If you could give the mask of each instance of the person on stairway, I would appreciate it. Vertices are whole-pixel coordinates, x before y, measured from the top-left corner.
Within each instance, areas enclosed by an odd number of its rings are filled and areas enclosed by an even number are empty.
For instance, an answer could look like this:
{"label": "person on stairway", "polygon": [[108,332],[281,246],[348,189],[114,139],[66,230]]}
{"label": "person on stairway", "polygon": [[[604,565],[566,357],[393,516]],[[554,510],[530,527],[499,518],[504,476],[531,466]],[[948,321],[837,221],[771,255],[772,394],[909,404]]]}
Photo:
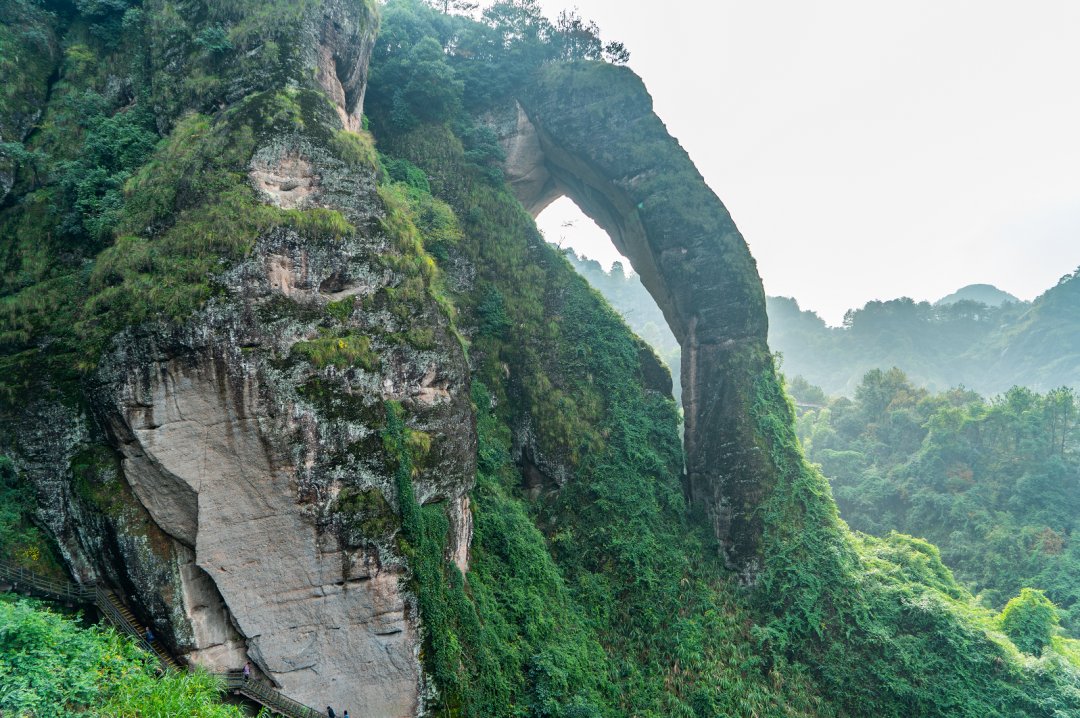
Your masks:
{"label": "person on stairway", "polygon": [[251,676],[251,664],[248,660],[245,664],[242,670],[243,679],[246,681],[250,680]]}
{"label": "person on stairway", "polygon": [[336,714],[332,707],[328,706],[327,706],[326,710],[328,718],[336,718]]}

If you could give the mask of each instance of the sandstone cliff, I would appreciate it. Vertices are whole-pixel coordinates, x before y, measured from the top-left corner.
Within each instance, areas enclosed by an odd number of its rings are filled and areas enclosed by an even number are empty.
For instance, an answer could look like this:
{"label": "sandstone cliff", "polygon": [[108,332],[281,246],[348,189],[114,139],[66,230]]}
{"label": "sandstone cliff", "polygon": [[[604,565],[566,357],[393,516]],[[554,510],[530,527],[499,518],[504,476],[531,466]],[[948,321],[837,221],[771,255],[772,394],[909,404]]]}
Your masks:
{"label": "sandstone cliff", "polygon": [[[794,438],[792,412],[765,341],[764,297],[753,260],[726,210],[658,119],[640,79],[565,38],[528,3],[502,3],[485,23],[446,16],[415,0],[389,2],[381,19],[367,0],[82,3],[48,12],[29,0],[2,9],[30,31],[30,67],[0,117],[0,131],[17,142],[0,164],[3,267],[0,309],[0,452],[12,459],[67,570],[80,582],[112,585],[171,648],[197,667],[236,668],[246,659],[294,700],[386,718],[428,714],[575,718],[626,715],[828,715],[943,716],[961,702],[970,716],[1074,710],[1080,685],[1065,648],[1036,662],[1019,656],[932,552],[902,540],[852,536],[840,522],[823,476],[804,462]],[[565,193],[605,227],[645,281],[683,347],[684,444],[667,370],[537,231],[531,216]]]}
{"label": "sandstone cliff", "polygon": [[[13,409],[3,443],[39,496],[39,514],[78,581],[103,581],[122,589],[131,605],[184,659],[212,669],[236,668],[248,660],[292,698],[313,705],[364,705],[369,715],[414,715],[424,692],[416,611],[405,585],[406,561],[394,539],[398,498],[391,457],[381,441],[388,405],[403,407],[409,431],[426,439],[413,481],[417,501],[443,503],[454,525],[451,553],[465,571],[471,527],[467,496],[475,470],[475,443],[467,365],[446,311],[432,297],[422,249],[412,244],[408,207],[381,199],[369,137],[357,133],[376,16],[360,2],[317,3],[278,28],[295,50],[269,68],[240,68],[222,87],[223,107],[209,120],[159,113],[159,123],[179,125],[151,162],[176,163],[174,155],[211,136],[239,151],[229,171],[251,203],[244,214],[268,208],[246,242],[243,258],[215,274],[213,297],[181,322],[151,321],[123,330],[106,342],[95,369],[71,396],[49,388],[49,376],[32,392],[41,398]],[[162,108],[189,101],[167,84],[191,72],[190,35],[143,29],[162,65],[154,97]],[[162,226],[179,223],[175,215],[220,212],[220,197],[209,194],[158,209]],[[18,113],[7,117],[21,133],[36,118]],[[174,180],[146,176],[145,191]],[[150,244],[169,229],[146,227]]]}

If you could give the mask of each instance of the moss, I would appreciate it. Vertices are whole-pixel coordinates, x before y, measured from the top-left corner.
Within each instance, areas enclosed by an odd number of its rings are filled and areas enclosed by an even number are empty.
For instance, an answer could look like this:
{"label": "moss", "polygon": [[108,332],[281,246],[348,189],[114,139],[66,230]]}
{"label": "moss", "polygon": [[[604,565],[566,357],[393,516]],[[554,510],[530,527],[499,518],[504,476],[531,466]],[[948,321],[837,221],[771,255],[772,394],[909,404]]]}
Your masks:
{"label": "moss", "polygon": [[430,350],[436,347],[435,338],[435,333],[433,329],[429,327],[414,327],[407,330],[404,336],[408,344],[414,348],[420,350]]}
{"label": "moss", "polygon": [[350,333],[337,335],[329,333],[314,340],[294,343],[291,352],[304,358],[318,368],[333,366],[339,369],[351,367],[359,367],[369,371],[376,371],[380,365],[379,357],[371,346],[371,337]]}
{"label": "moss", "polygon": [[[349,391],[339,380],[319,375],[310,378],[298,387],[298,392],[303,398],[312,403],[324,418],[329,421],[342,420],[361,424],[374,432],[381,432],[385,418],[385,408],[382,401],[358,392]],[[348,451],[356,460],[363,460],[373,455],[382,445],[377,442],[373,446],[370,440],[366,439],[350,447]]]}
{"label": "moss", "polygon": [[290,321],[303,324],[313,324],[325,319],[326,315],[325,309],[314,303],[308,302],[299,302],[282,294],[274,293],[262,301],[258,306],[257,310],[260,321],[269,324],[279,321]]}
{"label": "moss", "polygon": [[378,488],[356,489],[347,486],[339,493],[333,512],[342,516],[349,530],[356,531],[367,540],[385,540],[399,528],[398,517]]}
{"label": "moss", "polygon": [[356,296],[349,296],[342,300],[329,302],[325,309],[326,313],[335,320],[340,323],[344,323],[348,321],[353,313],[356,301]]}
{"label": "moss", "polygon": [[364,129],[358,132],[339,130],[334,132],[329,146],[334,155],[353,167],[359,169],[370,169],[374,170],[378,168],[378,157],[373,136]]}
{"label": "moss", "polygon": [[78,495],[85,501],[106,516],[116,518],[122,515],[127,507],[124,499],[125,487],[121,486],[122,476],[119,459],[114,451],[109,447],[97,444],[91,444],[84,447],[71,458],[71,468],[74,487]]}

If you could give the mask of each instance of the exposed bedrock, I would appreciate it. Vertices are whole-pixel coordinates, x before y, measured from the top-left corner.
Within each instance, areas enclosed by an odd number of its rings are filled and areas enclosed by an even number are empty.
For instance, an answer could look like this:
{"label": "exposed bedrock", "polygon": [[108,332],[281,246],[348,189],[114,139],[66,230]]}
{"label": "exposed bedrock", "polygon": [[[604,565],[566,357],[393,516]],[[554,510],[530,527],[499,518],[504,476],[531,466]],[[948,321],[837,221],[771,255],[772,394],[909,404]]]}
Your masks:
{"label": "exposed bedrock", "polygon": [[[333,192],[338,182],[331,160],[300,139],[280,138],[258,152],[252,163],[252,183],[260,187],[259,172],[267,168],[282,178],[292,171],[323,178],[304,200],[305,206],[336,206],[366,232],[359,238],[313,243],[282,227],[259,241],[251,257],[222,277],[231,296],[213,304],[183,329],[145,328],[122,335],[99,369],[94,397],[96,413],[122,456],[123,477],[156,526],[193,562],[174,571],[173,590],[185,600],[180,622],[193,637],[188,658],[213,668],[239,667],[248,658],[287,695],[310,705],[363,706],[365,715],[393,717],[416,714],[424,688],[414,601],[405,589],[408,568],[395,543],[397,498],[392,469],[380,436],[388,400],[402,405],[407,426],[431,436],[431,449],[413,484],[418,501],[443,503],[453,528],[447,555],[466,570],[472,522],[467,497],[475,471],[475,435],[464,355],[434,303],[409,321],[433,330],[433,347],[419,352],[392,338],[402,329],[388,309],[359,311],[362,301],[402,280],[379,261],[391,250],[376,221],[381,210],[371,176],[350,190],[351,206],[338,205]],[[297,343],[321,337],[328,329],[368,335],[379,361],[370,367],[317,368],[292,349]],[[330,319],[324,310],[328,301],[355,300],[355,310],[343,319]]]}
{"label": "exposed bedrock", "polygon": [[[277,136],[254,153],[249,179],[265,201],[279,206],[336,209],[361,230],[354,238],[314,240],[281,226],[260,239],[249,258],[220,277],[228,292],[181,329],[146,327],[123,334],[101,364],[93,394],[96,414],[122,456],[123,477],[156,525],[193,561],[174,570],[172,591],[183,597],[182,630],[192,636],[188,659],[215,668],[238,667],[248,658],[289,697],[311,705],[364,706],[364,715],[394,717],[416,714],[425,688],[419,657],[419,625],[405,581],[409,570],[396,545],[397,499],[392,462],[381,439],[387,401],[400,403],[408,428],[428,435],[430,448],[413,481],[418,502],[444,504],[452,529],[447,555],[466,571],[472,520],[467,498],[475,472],[476,441],[465,358],[445,316],[431,300],[416,309],[405,324],[375,298],[404,280],[383,261],[396,251],[378,223],[383,212],[372,174],[358,174],[303,137]],[[329,334],[369,337],[372,360],[364,365],[318,367],[294,347]],[[420,351],[399,340],[405,330],[419,325],[432,332],[429,345]],[[327,304],[345,300],[351,311],[327,313]],[[302,196],[283,196],[280,187],[307,187]]]}
{"label": "exposed bedrock", "polygon": [[335,106],[343,126],[354,132],[361,128],[361,117],[370,59],[378,28],[378,15],[365,3],[352,0],[335,0],[325,3],[314,30],[317,34],[317,42],[306,46],[317,48],[316,79]]}
{"label": "exposed bedrock", "polygon": [[752,584],[760,567],[761,521],[754,513],[774,484],[777,472],[763,451],[750,416],[756,378],[770,369],[764,294],[753,258],[725,207],[706,184],[683,149],[653,112],[651,99],[640,79],[626,68],[590,63],[550,66],[518,94],[518,104],[491,119],[506,148],[505,174],[525,207],[535,215],[559,196],[569,196],[610,235],[658,304],[682,347],[683,400],[685,411],[686,491],[690,501],[706,508],[729,565]]}
{"label": "exposed bedrock", "polygon": [[312,461],[319,448],[315,419],[296,406],[285,416],[269,417],[259,398],[260,387],[255,375],[235,372],[230,358],[202,352],[182,359],[164,357],[127,378],[112,429],[124,455],[124,472],[143,505],[166,532],[194,549],[196,571],[180,576],[184,593],[191,598],[193,630],[200,643],[221,643],[228,626],[196,611],[218,592],[246,645],[207,656],[191,656],[216,668],[241,666],[247,655],[291,697],[315,705],[330,699],[337,705],[367,705],[374,715],[405,715],[414,707],[419,673],[415,658],[416,628],[406,617],[406,599],[398,585],[403,569],[392,560],[381,561],[377,550],[349,549],[334,532],[320,525],[320,506],[301,491],[296,460]]}

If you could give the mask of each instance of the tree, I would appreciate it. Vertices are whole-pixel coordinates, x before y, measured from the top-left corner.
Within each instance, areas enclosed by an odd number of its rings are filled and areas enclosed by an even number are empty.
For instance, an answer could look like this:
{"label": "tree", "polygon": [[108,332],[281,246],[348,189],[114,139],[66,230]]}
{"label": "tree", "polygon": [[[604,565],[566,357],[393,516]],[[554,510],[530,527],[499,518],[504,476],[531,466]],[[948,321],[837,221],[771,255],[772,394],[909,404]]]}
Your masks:
{"label": "tree", "polygon": [[29,150],[20,142],[0,142],[0,160],[6,160],[16,167],[30,172],[33,176],[33,188],[40,186],[40,172],[46,160],[45,154],[39,150]]}
{"label": "tree", "polygon": [[603,47],[599,37],[599,28],[595,21],[585,21],[576,10],[562,10],[555,22],[556,36],[562,58],[568,60],[597,60],[601,58]]}
{"label": "tree", "polygon": [[1031,655],[1041,655],[1043,648],[1050,643],[1057,630],[1060,620],[1056,606],[1048,599],[1043,591],[1024,587],[1018,596],[1009,601],[1000,615],[999,619],[1003,630],[1020,650]]}
{"label": "tree", "polygon": [[623,43],[618,41],[611,41],[604,46],[603,55],[603,59],[612,64],[621,65],[626,64],[630,58],[630,53]]}

